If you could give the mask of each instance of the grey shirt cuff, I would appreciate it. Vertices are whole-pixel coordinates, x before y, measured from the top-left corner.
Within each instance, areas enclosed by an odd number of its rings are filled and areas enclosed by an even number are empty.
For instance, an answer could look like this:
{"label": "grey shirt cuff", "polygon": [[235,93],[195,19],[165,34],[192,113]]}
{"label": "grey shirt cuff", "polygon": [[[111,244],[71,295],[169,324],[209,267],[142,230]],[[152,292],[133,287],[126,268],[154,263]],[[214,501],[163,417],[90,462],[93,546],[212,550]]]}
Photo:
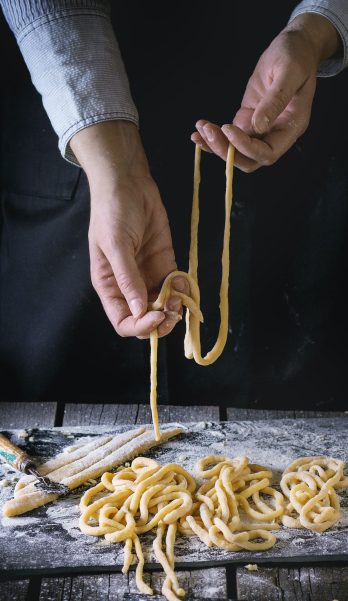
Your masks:
{"label": "grey shirt cuff", "polygon": [[[64,158],[78,166],[78,162],[68,143],[75,133],[93,124],[105,121],[119,119],[130,121],[138,125],[138,113],[131,96],[127,77],[113,29],[108,14],[97,8],[59,9],[39,16],[23,27],[17,29],[10,23],[15,32],[17,41],[30,72],[33,83],[42,96],[43,104],[59,139],[59,148]],[[64,1],[65,6],[70,5]]]}
{"label": "grey shirt cuff", "polygon": [[340,36],[342,41],[343,52],[336,56],[324,61],[319,65],[318,72],[318,76],[323,77],[327,77],[335,75],[344,69],[348,64],[348,0],[303,0],[295,9],[291,15],[290,21],[300,14],[311,12],[319,14],[329,20],[336,29]]}

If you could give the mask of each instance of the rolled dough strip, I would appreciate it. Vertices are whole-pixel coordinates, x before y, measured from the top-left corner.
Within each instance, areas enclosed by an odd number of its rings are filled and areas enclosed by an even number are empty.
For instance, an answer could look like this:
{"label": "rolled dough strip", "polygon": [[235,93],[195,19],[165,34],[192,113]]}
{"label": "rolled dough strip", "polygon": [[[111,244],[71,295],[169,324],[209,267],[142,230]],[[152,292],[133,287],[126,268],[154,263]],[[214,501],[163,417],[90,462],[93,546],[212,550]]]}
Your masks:
{"label": "rolled dough strip", "polygon": [[[104,472],[116,467],[155,446],[160,442],[164,442],[184,431],[181,428],[177,427],[163,431],[159,442],[155,440],[153,431],[145,431],[143,434],[137,435],[135,439],[129,441],[111,454],[86,469],[82,469],[80,473],[67,478],[64,478],[60,481],[73,490],[91,478],[96,478],[103,474]],[[5,503],[3,509],[3,515],[10,517],[22,514],[58,499],[58,495],[48,494],[42,491],[37,491],[25,493],[22,488],[20,494],[14,498]],[[139,429],[143,432],[144,428]]]}
{"label": "rolled dough strip", "polygon": [[85,470],[106,458],[111,457],[113,453],[130,441],[141,435],[145,432],[145,427],[143,426],[135,430],[131,430],[112,438],[110,441],[96,449],[92,450],[75,461],[48,473],[49,478],[57,482],[80,473]]}
{"label": "rolled dough strip", "polygon": [[[39,470],[43,475],[47,475],[54,481],[59,482],[63,479],[78,473],[101,460],[106,456],[131,440],[140,435],[145,431],[145,426],[142,426],[136,430],[127,431],[115,437],[109,436],[99,437],[94,441],[90,442],[76,452],[75,457],[75,461],[70,461],[71,456],[63,452],[56,457],[41,465]],[[23,476],[16,485],[15,493],[21,494],[36,490],[34,485],[36,481],[35,476]],[[55,465],[60,466],[58,469],[52,470]],[[61,464],[65,457],[66,465]],[[51,469],[47,468],[51,465]]]}
{"label": "rolled dough strip", "polygon": [[77,460],[85,456],[96,449],[101,447],[107,443],[112,440],[112,436],[102,436],[94,439],[94,440],[84,444],[79,444],[79,448],[70,453],[67,453],[64,451],[55,457],[46,462],[39,467],[39,470],[42,475],[45,475],[64,466]]}
{"label": "rolled dough strip", "polygon": [[107,471],[128,461],[141,454],[160,443],[164,442],[182,432],[182,428],[178,427],[162,431],[160,441],[156,441],[153,431],[146,431],[135,439],[130,441],[119,449],[96,464],[78,474],[71,477],[62,479],[62,483],[72,488],[76,488],[89,479],[98,477]]}
{"label": "rolled dough strip", "polygon": [[52,494],[48,494],[43,491],[38,491],[37,488],[35,492],[25,493],[18,496],[6,502],[3,508],[3,515],[7,517],[11,517],[23,514],[44,505],[52,502],[58,499],[58,495]]}

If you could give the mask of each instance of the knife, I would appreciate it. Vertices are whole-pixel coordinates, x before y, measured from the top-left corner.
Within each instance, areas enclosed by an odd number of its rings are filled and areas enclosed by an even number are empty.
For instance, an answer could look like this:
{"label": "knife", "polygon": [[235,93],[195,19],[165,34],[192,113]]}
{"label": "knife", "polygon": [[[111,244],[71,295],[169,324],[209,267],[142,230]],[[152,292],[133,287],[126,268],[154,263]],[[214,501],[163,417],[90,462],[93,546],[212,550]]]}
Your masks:
{"label": "knife", "polygon": [[33,459],[24,451],[13,443],[4,435],[0,433],[0,458],[20,472],[32,475],[37,479],[36,487],[50,494],[57,494],[61,496],[65,496],[71,492],[71,489],[65,485],[58,482],[55,482],[46,476],[42,476],[38,471]]}

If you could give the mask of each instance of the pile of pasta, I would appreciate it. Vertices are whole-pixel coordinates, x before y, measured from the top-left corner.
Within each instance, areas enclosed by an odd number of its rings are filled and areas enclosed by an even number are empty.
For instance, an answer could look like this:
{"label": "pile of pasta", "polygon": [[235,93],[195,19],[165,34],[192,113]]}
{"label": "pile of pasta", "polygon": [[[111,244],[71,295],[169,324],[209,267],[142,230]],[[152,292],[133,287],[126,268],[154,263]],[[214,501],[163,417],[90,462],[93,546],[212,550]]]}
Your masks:
{"label": "pile of pasta", "polygon": [[[285,471],[281,480],[282,493],[271,486],[272,472],[261,465],[250,463],[247,457],[208,456],[199,460],[196,467],[198,484],[191,474],[178,464],[167,464],[161,467],[154,459],[142,457],[134,459],[130,466],[115,473],[104,472],[100,482],[85,492],[80,501],[81,515],[79,525],[83,533],[94,536],[104,536],[109,543],[125,542],[125,550],[123,572],[127,573],[136,556],[137,560],[136,583],[141,593],[152,595],[153,591],[143,580],[144,556],[139,536],[157,529],[153,545],[155,555],[166,574],[162,592],[169,601],[176,601],[185,594],[179,584],[174,569],[174,545],[177,532],[189,536],[197,536],[207,545],[231,551],[247,550],[262,551],[271,548],[276,542],[274,531],[280,528],[279,522],[288,527],[304,527],[321,533],[339,519],[339,499],[334,489],[348,487],[348,478],[343,476],[344,462],[328,457],[310,457],[297,459]],[[287,505],[286,498],[291,500]]]}
{"label": "pile of pasta", "polygon": [[282,517],[282,522],[284,526],[292,528],[306,528],[319,533],[323,532],[336,523],[340,517],[340,502],[336,490],[348,488],[348,477],[344,476],[345,462],[325,456],[298,458],[284,471],[280,484],[282,491],[289,502]]}

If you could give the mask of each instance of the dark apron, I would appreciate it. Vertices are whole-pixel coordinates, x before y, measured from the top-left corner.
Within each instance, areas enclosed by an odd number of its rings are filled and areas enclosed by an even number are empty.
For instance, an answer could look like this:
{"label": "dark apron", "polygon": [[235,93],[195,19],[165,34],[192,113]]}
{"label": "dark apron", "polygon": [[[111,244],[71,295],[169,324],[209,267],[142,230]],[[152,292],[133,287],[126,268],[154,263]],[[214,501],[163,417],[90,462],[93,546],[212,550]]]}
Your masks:
{"label": "dark apron", "polygon": [[[310,129],[277,165],[249,175],[235,173],[231,247],[230,330],[224,355],[212,366],[203,368],[183,357],[183,323],[167,338],[160,341],[159,402],[177,404],[213,404],[265,408],[344,409],[348,391],[346,368],[347,300],[345,290],[348,220],[347,71],[332,79],[319,81]],[[147,402],[149,382],[149,342],[119,338],[109,323],[90,282],[87,236],[89,215],[89,197],[85,174],[59,157],[56,138],[7,25],[1,22],[1,36],[10,68],[6,71],[2,115],[1,180],[1,400],[96,401],[130,403]],[[188,139],[197,118],[204,117],[220,123],[228,122],[236,111],[248,79],[262,50],[285,24],[295,2],[253,4],[253,19],[250,23],[250,4],[220,2],[210,6],[196,2],[171,4],[172,15],[161,4],[136,1],[114,5],[114,23],[140,115],[142,135],[154,178],[158,183],[169,215],[178,265],[187,270],[192,183],[193,146]],[[202,205],[200,231],[200,282],[205,323],[202,328],[202,351],[212,348],[218,329],[218,296],[224,196],[224,163],[209,154],[202,162]]]}

